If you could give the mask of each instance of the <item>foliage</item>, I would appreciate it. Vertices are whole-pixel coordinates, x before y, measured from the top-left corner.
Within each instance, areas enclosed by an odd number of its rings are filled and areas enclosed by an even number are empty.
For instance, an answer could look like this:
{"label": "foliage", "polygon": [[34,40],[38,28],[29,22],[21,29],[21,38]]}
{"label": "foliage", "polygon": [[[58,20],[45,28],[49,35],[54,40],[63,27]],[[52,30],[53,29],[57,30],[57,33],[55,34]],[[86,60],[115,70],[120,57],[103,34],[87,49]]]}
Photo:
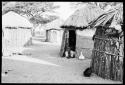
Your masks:
{"label": "foliage", "polygon": [[34,24],[40,24],[38,23],[42,24],[45,24],[54,20],[58,18],[57,16],[49,16],[46,18],[43,17],[38,15],[33,16],[31,19],[30,17],[30,22],[32,22]]}
{"label": "foliage", "polygon": [[[34,20],[38,20],[37,22],[40,22],[37,17],[41,17],[41,18],[39,18],[40,20],[42,18],[42,12],[43,13],[46,12],[50,11],[49,12],[53,13],[54,11],[54,9],[58,8],[58,6],[54,6],[54,4],[52,2],[2,2],[2,14],[4,14],[10,11],[13,11],[17,13],[22,15],[26,15],[29,20],[31,19],[29,18],[35,18],[35,17],[38,19],[36,19]],[[49,16],[47,17],[51,19],[48,21],[58,18],[55,16]],[[13,5],[11,4],[13,3]],[[43,20],[45,20],[44,18]]]}
{"label": "foliage", "polygon": [[112,6],[116,6],[117,4],[121,4],[123,2],[71,2],[71,7],[74,8],[81,6],[85,4],[95,5],[100,7],[101,9],[105,9],[108,5]]}

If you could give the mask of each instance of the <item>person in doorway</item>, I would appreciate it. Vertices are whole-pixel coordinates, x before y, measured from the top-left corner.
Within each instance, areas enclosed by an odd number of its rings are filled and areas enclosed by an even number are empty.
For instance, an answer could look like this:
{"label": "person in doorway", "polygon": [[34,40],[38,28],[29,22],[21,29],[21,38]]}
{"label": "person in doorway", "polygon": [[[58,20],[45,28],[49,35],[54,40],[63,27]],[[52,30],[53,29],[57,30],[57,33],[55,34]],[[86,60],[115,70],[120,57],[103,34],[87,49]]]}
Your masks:
{"label": "person in doorway", "polygon": [[75,51],[71,50],[70,51],[71,58],[75,58]]}
{"label": "person in doorway", "polygon": [[65,52],[65,57],[69,59],[70,58],[75,58],[75,52],[68,47],[66,51]]}

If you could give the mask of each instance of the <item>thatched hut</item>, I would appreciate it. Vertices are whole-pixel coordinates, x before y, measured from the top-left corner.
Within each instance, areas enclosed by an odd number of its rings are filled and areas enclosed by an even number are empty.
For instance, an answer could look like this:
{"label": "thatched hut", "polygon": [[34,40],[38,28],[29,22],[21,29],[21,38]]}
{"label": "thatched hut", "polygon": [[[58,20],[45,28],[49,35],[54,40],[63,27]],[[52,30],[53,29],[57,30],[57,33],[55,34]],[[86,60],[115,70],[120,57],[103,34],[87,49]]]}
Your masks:
{"label": "thatched hut", "polygon": [[[64,28],[63,38],[62,39],[62,43],[60,51],[60,56],[63,57],[65,56],[65,53],[67,49],[69,49],[76,52],[75,55],[77,57],[79,56],[81,51],[83,51],[81,50],[88,47],[86,46],[87,47],[83,47],[82,43],[86,43],[84,42],[83,41],[81,36],[80,38],[78,31],[82,31],[83,29],[87,29],[86,28],[89,24],[89,23],[95,19],[103,13],[103,10],[96,6],[92,5],[88,5],[84,6],[84,7],[77,10],[67,19],[61,27]],[[92,44],[91,40],[87,40],[87,42],[91,45],[92,45],[91,42]]]}
{"label": "thatched hut", "polygon": [[46,40],[46,30],[44,29],[44,25],[40,24],[36,27],[35,27],[34,31],[34,35],[32,37],[33,41],[35,38],[35,40],[44,41]]}
{"label": "thatched hut", "polygon": [[[33,37],[36,37],[36,36],[38,34],[39,37],[44,37],[45,38],[45,36],[44,36],[46,32],[45,32],[45,29],[44,28],[45,28],[45,24],[49,23],[54,20],[58,18],[59,17],[54,15],[54,13],[49,13],[49,12],[46,12],[44,13],[42,12],[42,13],[38,14],[30,18],[29,20],[31,23],[33,23],[32,35]],[[45,39],[42,39],[42,41],[45,41]],[[43,34],[43,35],[42,34]],[[41,35],[42,35],[42,36]]]}
{"label": "thatched hut", "polygon": [[3,43],[3,49],[6,50],[4,49],[9,50],[9,48],[12,52],[14,47],[17,51],[20,47],[22,47],[30,44],[31,32],[32,25],[28,20],[14,12],[11,11],[9,12],[8,13],[3,15],[2,18],[2,30],[3,34],[2,38],[3,42],[2,45]]}
{"label": "thatched hut", "polygon": [[56,43],[61,45],[62,37],[63,33],[63,29],[59,27],[63,24],[64,21],[61,19],[57,19],[53,21],[45,25],[47,26],[45,26],[46,32],[46,42],[51,42]]}
{"label": "thatched hut", "polygon": [[123,67],[124,49],[124,43],[123,28],[123,6],[119,5],[115,7],[103,14],[91,23],[90,25],[93,29],[94,26],[96,29],[96,31],[94,37],[93,36],[94,42],[94,47],[92,53],[92,60],[91,64],[92,72],[103,78],[108,79],[114,80],[117,81],[123,81]]}

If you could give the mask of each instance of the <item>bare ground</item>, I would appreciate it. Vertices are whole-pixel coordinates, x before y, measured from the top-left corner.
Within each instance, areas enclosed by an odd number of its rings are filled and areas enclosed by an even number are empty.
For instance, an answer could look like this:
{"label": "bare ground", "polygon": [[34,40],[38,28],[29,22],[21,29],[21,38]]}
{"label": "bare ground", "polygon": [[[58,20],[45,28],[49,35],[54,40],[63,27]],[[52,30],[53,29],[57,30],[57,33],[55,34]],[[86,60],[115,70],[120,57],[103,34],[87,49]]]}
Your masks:
{"label": "bare ground", "polygon": [[[32,49],[24,50],[23,53],[28,55],[26,57],[22,56],[16,56],[20,58],[18,59],[11,58],[14,56],[10,56],[10,58],[2,58],[2,83],[90,83],[99,83],[108,84],[106,83],[113,84],[118,84],[122,82],[103,79],[95,75],[92,75],[92,76],[88,78],[83,76],[83,71],[88,67],[89,67],[91,59],[79,60],[76,58],[73,59],[61,58],[59,55],[60,46],[49,44],[51,43],[40,43],[42,44],[37,43],[32,46],[28,47]],[[33,62],[29,61],[30,59],[34,61]],[[6,75],[5,72],[8,72]],[[21,59],[23,60],[20,60]],[[35,60],[36,59],[38,60]],[[41,63],[38,63],[39,62]],[[57,65],[59,66],[56,66]]]}

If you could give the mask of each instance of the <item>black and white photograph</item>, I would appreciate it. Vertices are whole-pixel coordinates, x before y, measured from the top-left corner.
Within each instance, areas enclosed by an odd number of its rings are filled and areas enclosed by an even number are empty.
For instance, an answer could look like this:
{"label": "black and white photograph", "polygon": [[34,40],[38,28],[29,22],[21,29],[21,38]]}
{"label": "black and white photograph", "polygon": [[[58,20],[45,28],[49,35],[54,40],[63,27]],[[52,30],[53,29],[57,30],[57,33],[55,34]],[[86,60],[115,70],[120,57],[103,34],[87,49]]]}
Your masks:
{"label": "black and white photograph", "polygon": [[59,84],[123,84],[124,64],[124,43],[123,20],[123,2],[94,2],[66,1],[47,1],[2,1],[2,34],[2,54],[1,69],[2,67],[1,74],[1,83],[22,83]]}

